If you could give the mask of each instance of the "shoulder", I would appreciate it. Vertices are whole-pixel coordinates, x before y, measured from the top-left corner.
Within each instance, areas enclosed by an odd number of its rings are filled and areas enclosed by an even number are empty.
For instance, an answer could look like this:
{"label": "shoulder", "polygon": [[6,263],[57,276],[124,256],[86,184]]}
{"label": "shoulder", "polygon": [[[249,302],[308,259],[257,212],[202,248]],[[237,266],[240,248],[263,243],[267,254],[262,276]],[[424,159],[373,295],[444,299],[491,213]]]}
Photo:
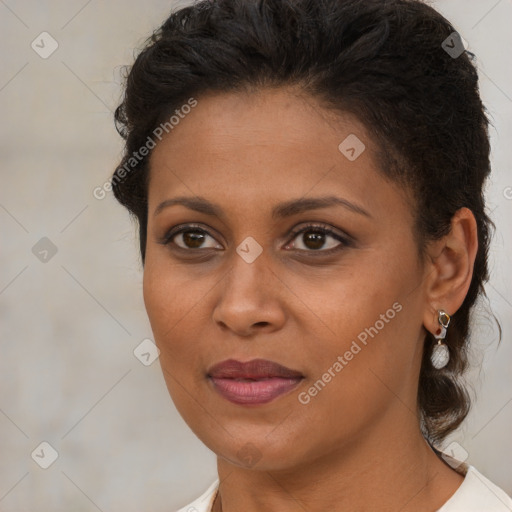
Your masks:
{"label": "shoulder", "polygon": [[467,472],[464,481],[454,494],[437,512],[512,512],[512,499],[500,488],[489,480],[476,469],[472,466],[468,466]]}
{"label": "shoulder", "polygon": [[217,478],[208,488],[204,493],[191,503],[180,509],[176,512],[210,512],[218,487],[219,481]]}
{"label": "shoulder", "polygon": [[[476,469],[472,466],[468,466],[464,481],[454,495],[436,512],[512,512],[512,498],[506,494],[503,490],[489,480]],[[210,512],[219,485],[219,481],[217,478],[200,497],[184,507],[179,509],[177,512]]]}

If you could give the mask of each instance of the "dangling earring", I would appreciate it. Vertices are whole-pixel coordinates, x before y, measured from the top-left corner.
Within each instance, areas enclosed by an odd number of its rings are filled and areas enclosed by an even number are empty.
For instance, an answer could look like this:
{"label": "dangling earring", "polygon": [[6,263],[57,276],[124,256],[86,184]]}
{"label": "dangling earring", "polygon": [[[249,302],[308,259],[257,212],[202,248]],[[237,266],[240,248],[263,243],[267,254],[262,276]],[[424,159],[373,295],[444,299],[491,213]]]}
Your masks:
{"label": "dangling earring", "polygon": [[437,341],[433,348],[431,356],[431,361],[434,368],[438,369],[442,369],[448,364],[450,357],[448,346],[443,341],[446,336],[447,328],[450,322],[450,316],[443,310],[438,310],[438,321],[441,327],[434,336]]}

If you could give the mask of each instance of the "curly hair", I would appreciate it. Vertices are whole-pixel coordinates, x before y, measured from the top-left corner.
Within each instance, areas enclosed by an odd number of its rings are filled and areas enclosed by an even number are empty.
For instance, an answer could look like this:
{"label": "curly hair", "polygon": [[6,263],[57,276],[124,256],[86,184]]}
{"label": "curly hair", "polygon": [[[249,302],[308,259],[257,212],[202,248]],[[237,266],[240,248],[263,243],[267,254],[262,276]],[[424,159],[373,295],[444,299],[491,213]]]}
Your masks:
{"label": "curly hair", "polygon": [[484,185],[490,173],[488,119],[480,97],[474,54],[462,48],[456,53],[446,51],[461,42],[453,26],[433,8],[418,0],[202,0],[174,12],[146,42],[127,74],[123,100],[115,112],[116,129],[125,140],[124,157],[111,178],[114,195],[138,222],[142,262],[144,266],[147,229],[147,195],[149,154],[141,158],[137,151],[146,145],[155,129],[191,98],[209,92],[225,93],[291,85],[299,87],[330,111],[352,114],[363,123],[377,143],[380,172],[390,180],[411,192],[415,206],[415,237],[420,257],[424,259],[426,244],[449,233],[453,214],[463,206],[473,211],[477,223],[478,247],[471,283],[463,304],[453,317],[446,339],[451,359],[443,370],[434,369],[428,356],[435,337],[427,331],[419,380],[418,413],[423,435],[433,447],[459,426],[469,412],[470,398],[462,380],[467,365],[470,313],[478,296],[485,295],[484,284],[488,279],[488,251],[493,223],[485,212]]}

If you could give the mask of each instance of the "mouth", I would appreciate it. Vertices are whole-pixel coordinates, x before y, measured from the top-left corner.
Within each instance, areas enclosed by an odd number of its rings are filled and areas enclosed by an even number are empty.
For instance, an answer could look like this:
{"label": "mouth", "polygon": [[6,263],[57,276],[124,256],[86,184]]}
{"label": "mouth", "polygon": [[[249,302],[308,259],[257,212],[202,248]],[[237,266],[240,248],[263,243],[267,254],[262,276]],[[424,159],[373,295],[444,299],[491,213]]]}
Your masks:
{"label": "mouth", "polygon": [[209,369],[207,376],[216,391],[224,398],[233,403],[241,405],[258,405],[267,403],[289,392],[297,386],[304,377],[300,372],[290,369],[271,361],[262,359],[255,359],[245,363],[231,359],[215,365]]}

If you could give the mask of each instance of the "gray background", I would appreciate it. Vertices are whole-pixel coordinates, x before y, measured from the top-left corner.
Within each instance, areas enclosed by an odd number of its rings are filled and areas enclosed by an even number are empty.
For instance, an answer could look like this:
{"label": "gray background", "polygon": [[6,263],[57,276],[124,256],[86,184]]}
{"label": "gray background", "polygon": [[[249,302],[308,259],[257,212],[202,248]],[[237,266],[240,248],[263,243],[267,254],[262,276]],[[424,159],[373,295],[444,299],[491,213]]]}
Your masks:
{"label": "gray background", "polygon": [[[215,457],[191,432],[176,411],[168,395],[158,362],[146,367],[132,353],[143,339],[152,337],[142,300],[141,271],[135,227],[109,192],[104,200],[94,199],[92,191],[107,181],[121,153],[121,140],[113,129],[112,112],[120,98],[120,65],[132,63],[134,49],[166,18],[175,2],[156,0],[0,1],[0,40],[1,44],[0,93],[1,125],[0,252],[0,511],[172,511],[197,497],[216,477]],[[440,0],[432,4],[448,17],[478,56],[482,97],[491,113],[494,175],[487,191],[488,205],[498,229],[490,254],[492,277],[487,287],[491,308],[503,326],[503,343],[497,344],[497,330],[485,304],[476,319],[473,335],[473,368],[470,374],[478,399],[464,427],[450,438],[456,453],[466,450],[469,462],[508,492],[512,493],[511,453],[512,391],[510,370],[512,325],[511,262],[512,177],[511,168],[512,71],[510,66],[512,3],[508,0]],[[50,443],[60,455],[48,469],[41,469],[30,455],[44,440]],[[43,60],[30,45],[45,30],[58,42],[58,50]],[[57,247],[57,253],[36,256],[31,249],[45,236]]]}

